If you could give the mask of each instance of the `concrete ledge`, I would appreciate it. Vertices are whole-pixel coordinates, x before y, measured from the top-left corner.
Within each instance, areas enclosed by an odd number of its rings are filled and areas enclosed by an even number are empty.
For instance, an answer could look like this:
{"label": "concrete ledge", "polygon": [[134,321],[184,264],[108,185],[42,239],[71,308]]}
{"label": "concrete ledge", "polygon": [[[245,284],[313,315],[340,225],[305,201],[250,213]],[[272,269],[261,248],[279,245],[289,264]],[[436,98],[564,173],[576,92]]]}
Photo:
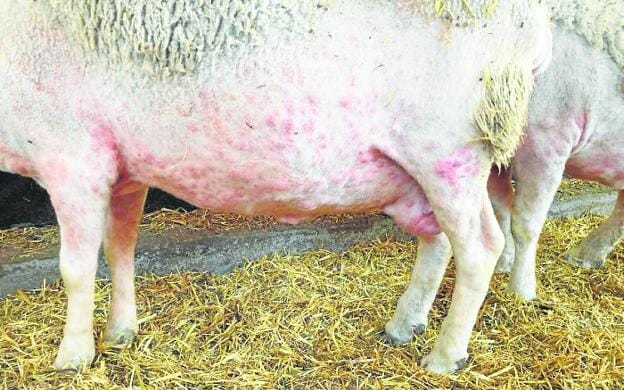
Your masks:
{"label": "concrete ledge", "polygon": [[[222,274],[242,265],[246,260],[252,260],[275,253],[300,253],[320,248],[324,248],[331,251],[342,251],[360,241],[393,237],[409,240],[409,236],[399,229],[388,217],[376,215],[355,218],[335,224],[308,224],[296,227],[279,226],[263,230],[251,230],[217,234],[194,230],[183,229],[170,231],[159,235],[144,235],[140,238],[137,251],[136,264],[137,274],[153,273],[158,274],[197,271]],[[40,287],[44,281],[49,283],[59,278],[57,248],[52,248],[42,255],[10,262],[0,258],[0,298],[20,289],[26,290]],[[553,204],[549,213],[549,218],[560,218],[579,215],[586,212],[605,215],[611,212],[616,197],[615,193],[581,195],[567,199],[557,199]],[[110,278],[108,270],[101,257],[98,269],[98,278]]]}

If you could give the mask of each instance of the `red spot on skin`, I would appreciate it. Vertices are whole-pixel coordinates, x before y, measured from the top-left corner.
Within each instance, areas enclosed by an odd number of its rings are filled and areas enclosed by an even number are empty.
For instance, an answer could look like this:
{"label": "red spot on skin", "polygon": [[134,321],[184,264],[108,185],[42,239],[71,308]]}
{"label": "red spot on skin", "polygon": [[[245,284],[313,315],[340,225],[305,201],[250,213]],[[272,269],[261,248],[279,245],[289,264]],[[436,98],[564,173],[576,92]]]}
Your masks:
{"label": "red spot on skin", "polygon": [[252,105],[254,105],[257,103],[257,99],[255,93],[248,93],[244,95],[247,102],[248,103]]}
{"label": "red spot on skin", "polygon": [[309,133],[311,133],[315,131],[316,125],[315,121],[312,119],[310,119],[304,123],[303,128],[304,132]]}
{"label": "red spot on skin", "polygon": [[450,185],[457,186],[462,179],[476,176],[479,172],[479,162],[474,151],[470,149],[464,148],[452,154],[450,157],[437,161],[435,165],[435,171],[437,175]]}
{"label": "red spot on skin", "polygon": [[274,128],[276,127],[276,121],[275,116],[274,114],[270,114],[265,118],[265,122],[267,126]]}
{"label": "red spot on skin", "polygon": [[283,123],[282,128],[284,132],[288,133],[292,132],[292,131],[294,127],[293,120],[289,118],[287,118]]}
{"label": "red spot on skin", "polygon": [[237,139],[233,140],[229,140],[228,143],[235,149],[239,151],[246,152],[250,152],[254,150],[254,145],[247,139]]}
{"label": "red spot on skin", "polygon": [[[121,155],[118,150],[116,140],[111,125],[107,119],[97,113],[83,109],[78,109],[78,115],[80,119],[92,125],[89,131],[91,138],[94,151],[97,157],[101,159],[102,156],[110,156],[119,170],[123,164]],[[87,102],[81,102],[83,107]],[[91,104],[97,108],[97,103]]]}
{"label": "red spot on skin", "polygon": [[189,124],[187,127],[190,132],[194,134],[199,133],[201,130],[201,126],[198,124]]}

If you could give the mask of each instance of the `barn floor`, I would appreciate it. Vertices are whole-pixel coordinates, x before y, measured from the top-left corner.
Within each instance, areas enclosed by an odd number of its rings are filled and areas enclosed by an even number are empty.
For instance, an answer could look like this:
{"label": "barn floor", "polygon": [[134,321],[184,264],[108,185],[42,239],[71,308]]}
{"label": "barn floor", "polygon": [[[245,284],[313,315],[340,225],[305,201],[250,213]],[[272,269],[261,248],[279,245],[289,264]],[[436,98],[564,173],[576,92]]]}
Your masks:
{"label": "barn floor", "polygon": [[[397,299],[407,284],[417,245],[410,242],[367,242],[339,255],[319,250],[304,255],[266,258],[223,276],[200,274],[141,277],[137,283],[141,331],[134,344],[124,351],[99,351],[92,368],[78,373],[53,371],[51,365],[60,338],[65,311],[63,291],[58,285],[46,286],[39,291],[20,292],[0,302],[0,387],[13,388],[51,387],[106,388],[139,386],[149,388],[228,387],[237,386],[254,388],[292,387],[342,388],[396,386],[407,388],[449,388],[613,388],[624,386],[624,260],[624,245],[620,245],[602,270],[579,270],[562,261],[561,254],[601,220],[598,216],[549,222],[542,237],[539,258],[539,301],[523,303],[506,293],[507,276],[496,275],[470,342],[472,360],[467,370],[446,377],[427,375],[416,362],[431,348],[450,299],[453,277],[451,266],[434,306],[428,331],[404,347],[389,347],[377,341],[375,336],[389,318]],[[110,286],[102,281],[97,289],[96,332],[100,335],[107,312]]]}

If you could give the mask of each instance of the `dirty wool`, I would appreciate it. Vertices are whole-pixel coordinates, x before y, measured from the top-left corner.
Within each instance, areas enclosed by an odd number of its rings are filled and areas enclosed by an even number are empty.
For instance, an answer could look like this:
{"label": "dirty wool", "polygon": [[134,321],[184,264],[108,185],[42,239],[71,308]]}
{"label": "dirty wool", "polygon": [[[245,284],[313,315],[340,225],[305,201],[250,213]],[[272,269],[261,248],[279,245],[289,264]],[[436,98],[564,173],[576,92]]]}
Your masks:
{"label": "dirty wool", "polygon": [[[562,261],[562,253],[592,229],[603,218],[589,216],[548,223],[542,237],[538,259],[539,300],[521,303],[506,292],[507,276],[495,275],[468,348],[475,359],[466,370],[449,376],[429,376],[415,360],[429,350],[450,301],[454,274],[451,266],[433,308],[428,331],[404,347],[389,347],[377,341],[377,335],[390,316],[397,299],[407,284],[417,245],[412,242],[376,241],[361,244],[340,255],[320,250],[300,255],[267,257],[225,275],[187,274],[142,277],[137,280],[140,332],[134,344],[123,350],[112,351],[100,344],[92,368],[78,372],[55,372],[51,366],[63,324],[65,299],[62,287],[56,283],[31,292],[19,292],[0,302],[0,388],[51,387],[99,388],[128,387],[152,388],[225,387],[264,388],[287,387],[345,388],[396,386],[402,388],[447,387],[490,388],[584,388],[613,389],[624,384],[624,246],[619,245],[602,270],[579,270]],[[103,329],[111,286],[103,281],[98,284],[96,294],[96,331]]]}
{"label": "dirty wool", "polygon": [[624,75],[624,3],[620,0],[549,0],[545,3],[549,6],[554,21],[557,25],[576,32],[581,36],[585,37],[590,44],[609,53]]}
{"label": "dirty wool", "polygon": [[528,113],[528,103],[533,88],[532,75],[512,66],[507,66],[502,69],[486,69],[482,77],[486,92],[475,118],[476,126],[483,135],[483,139],[490,152],[494,164],[500,167],[508,165],[522,139]]}
{"label": "dirty wool", "polygon": [[[147,0],[48,0],[53,14],[61,20],[86,51],[96,53],[112,64],[121,65],[128,69],[137,68],[147,75],[159,79],[195,73],[203,61],[210,62],[213,57],[227,55],[242,49],[255,50],[262,47],[271,31],[279,30],[298,36],[313,32],[315,23],[337,0],[307,0],[303,1],[285,0],[254,0],[250,1],[232,0],[203,1],[185,0],[168,0],[155,2]],[[455,27],[464,27],[487,21],[496,11],[499,0],[378,0],[381,6],[398,6],[426,17],[445,20]],[[526,10],[519,4],[517,11],[518,20],[524,19]]]}

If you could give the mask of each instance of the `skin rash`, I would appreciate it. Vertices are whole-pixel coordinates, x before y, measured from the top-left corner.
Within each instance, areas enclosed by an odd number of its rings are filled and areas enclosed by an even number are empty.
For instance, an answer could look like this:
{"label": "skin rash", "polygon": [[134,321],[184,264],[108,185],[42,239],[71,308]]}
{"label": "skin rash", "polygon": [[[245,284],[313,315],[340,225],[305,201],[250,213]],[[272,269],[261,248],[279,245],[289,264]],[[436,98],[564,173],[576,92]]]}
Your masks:
{"label": "skin rash", "polygon": [[338,1],[331,8],[313,7],[286,24],[269,12],[256,28],[245,45],[238,38],[227,40],[189,75],[157,78],[132,56],[126,65],[107,60],[114,47],[92,51],[52,16],[46,1],[22,2],[0,0],[0,47],[9,48],[0,52],[0,168],[15,172],[13,158],[23,161],[21,172],[35,177],[50,193],[61,227],[60,269],[68,295],[67,321],[55,365],[60,368],[89,363],[94,355],[93,324],[93,292],[98,250],[102,245],[113,274],[112,308],[104,334],[106,343],[128,343],[137,331],[133,262],[136,234],[147,186],[157,187],[204,208],[250,215],[273,215],[288,223],[327,213],[384,209],[400,225],[425,241],[418,255],[414,280],[385,330],[385,339],[395,344],[409,341],[415,329],[424,329],[434,294],[424,288],[437,288],[452,249],[457,263],[458,284],[438,342],[421,363],[434,372],[450,372],[465,365],[468,340],[503,241],[487,196],[486,183],[492,159],[473,120],[485,91],[479,80],[484,68],[495,62],[529,73],[549,63],[550,35],[544,11],[529,1],[507,1],[484,27],[454,29],[444,22],[420,18],[414,11],[383,2]]}

